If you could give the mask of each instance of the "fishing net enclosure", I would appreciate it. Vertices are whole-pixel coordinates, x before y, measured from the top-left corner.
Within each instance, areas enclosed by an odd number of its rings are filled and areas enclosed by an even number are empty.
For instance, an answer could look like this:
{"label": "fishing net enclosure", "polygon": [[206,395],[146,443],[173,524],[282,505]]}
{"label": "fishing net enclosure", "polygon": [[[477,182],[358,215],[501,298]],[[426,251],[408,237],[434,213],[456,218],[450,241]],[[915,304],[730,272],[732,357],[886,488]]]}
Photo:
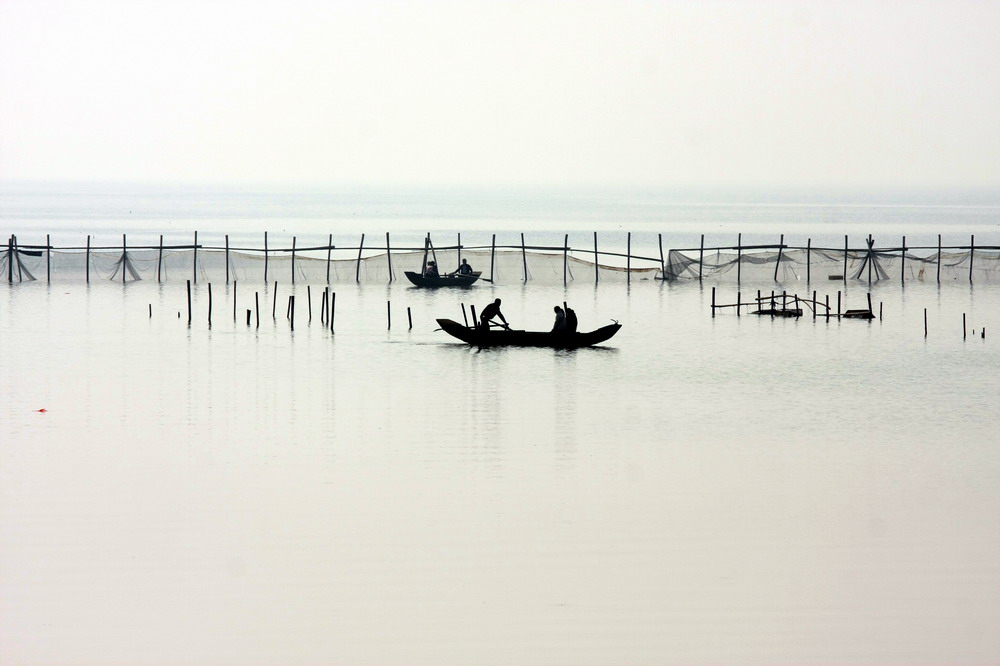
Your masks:
{"label": "fishing net enclosure", "polygon": [[352,283],[386,283],[406,280],[405,271],[419,272],[427,259],[436,260],[443,274],[456,270],[462,256],[481,274],[481,278],[502,285],[529,283],[548,285],[579,283],[654,281],[681,282],[702,280],[720,283],[782,283],[820,280],[953,282],[1000,283],[1000,247],[877,248],[869,241],[865,248],[737,247],[670,250],[663,254],[663,260],[569,248],[442,248],[423,251],[352,248],[311,248],[304,250],[228,250],[216,247],[66,248],[17,244],[12,240],[0,250],[0,278],[10,283],[30,281],[170,281],[190,279],[199,282],[297,282],[319,284]]}

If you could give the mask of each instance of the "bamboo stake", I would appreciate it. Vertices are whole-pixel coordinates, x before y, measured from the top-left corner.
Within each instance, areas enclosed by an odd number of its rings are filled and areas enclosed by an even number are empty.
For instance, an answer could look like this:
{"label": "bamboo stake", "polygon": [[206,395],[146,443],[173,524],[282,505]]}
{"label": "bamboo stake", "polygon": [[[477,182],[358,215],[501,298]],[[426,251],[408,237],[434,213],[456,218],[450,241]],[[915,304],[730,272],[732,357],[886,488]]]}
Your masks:
{"label": "bamboo stake", "polygon": [[190,327],[192,320],[192,309],[191,286],[191,281],[187,279],[187,294],[188,316],[188,324]]}
{"label": "bamboo stake", "polygon": [[157,268],[157,283],[161,282],[161,269],[162,265],[163,245],[163,237],[162,233],[159,237],[159,246]]}
{"label": "bamboo stake", "polygon": [[307,293],[308,315],[308,320],[311,324],[312,318],[311,292],[311,285],[307,285]]}
{"label": "bamboo stake", "polygon": [[391,330],[391,301],[387,299],[387,330]]}
{"label": "bamboo stake", "polygon": [[658,233],[658,242],[659,252],[661,267],[661,278],[665,280],[667,279],[665,267],[665,263],[663,251],[662,237],[662,233]]}
{"label": "bamboo stake", "polygon": [[259,328],[260,323],[259,296],[259,292],[255,291],[255,302],[256,324],[256,328],[260,329]]}
{"label": "bamboo stake", "polygon": [[[807,241],[807,286],[810,282],[811,278],[811,237]],[[814,298],[815,301],[815,295]]]}
{"label": "bamboo stake", "polygon": [[940,284],[941,262],[941,236],[942,235],[938,234],[937,261],[937,283]]}
{"label": "bamboo stake", "polygon": [[595,280],[595,284],[599,282],[599,266],[598,243],[598,235],[596,231],[593,232],[594,240],[594,262]]}
{"label": "bamboo stake", "polygon": [[237,319],[237,281],[233,281],[233,311],[234,323]]}
{"label": "bamboo stake", "polygon": [[526,254],[524,234],[523,232],[520,234],[521,238],[521,244],[523,265],[524,275],[524,282],[526,283],[528,279],[528,273],[526,259]]}
{"label": "bamboo stake", "polygon": [[198,233],[196,230],[194,233],[194,241],[193,264],[193,282],[197,285],[197,254],[198,240],[197,242]]}
{"label": "bamboo stake", "polygon": [[330,319],[330,330],[332,334],[334,331],[335,305],[336,307],[336,292],[331,292]]}
{"label": "bamboo stake", "polygon": [[51,270],[50,266],[51,260],[51,245],[50,236],[48,233],[46,236],[46,257],[47,279],[47,283],[51,283]]}
{"label": "bamboo stake", "polygon": [[389,278],[390,283],[394,281],[393,270],[391,258],[390,240],[390,236],[389,232],[386,232],[386,251],[388,268]]}
{"label": "bamboo stake", "polygon": [[926,338],[928,334],[927,312],[927,308],[924,308],[924,337]]}
{"label": "bamboo stake", "polygon": [[779,243],[778,254],[774,274],[774,281],[777,283],[780,264],[784,242],[783,241],[783,235],[781,233]]}
{"label": "bamboo stake", "polygon": [[[88,233],[87,238],[87,244],[86,261],[85,259],[86,267],[86,280],[89,284],[90,270],[90,248],[91,244],[90,240],[90,236]],[[13,254],[11,254],[11,259],[13,262]],[[12,264],[10,267],[12,272]]]}
{"label": "bamboo stake", "polygon": [[268,243],[268,232],[265,230],[264,237],[264,282],[266,286],[268,279],[268,264],[269,260]]}
{"label": "bamboo stake", "polygon": [[123,244],[122,248],[123,252],[122,257],[122,264],[121,268],[122,274],[122,281],[124,285],[126,281],[127,255],[127,245],[126,234],[123,234]]}
{"label": "bamboo stake", "polygon": [[328,285],[330,281],[331,252],[332,254],[332,232],[329,236],[328,241],[326,269],[326,281]]}
{"label": "bamboo stake", "polygon": [[361,239],[359,246],[357,262],[356,267],[356,282],[359,283],[360,281],[360,268],[365,236],[365,234],[362,234]]}
{"label": "bamboo stake", "polygon": [[568,234],[565,234],[564,239],[564,255],[563,276],[564,286],[568,285],[567,284],[568,264]]}
{"label": "bamboo stake", "polygon": [[295,296],[291,294],[290,299],[290,323],[291,331],[294,331],[295,309]]}
{"label": "bamboo stake", "polygon": [[496,238],[496,234],[493,233],[491,243],[490,268],[490,279],[492,283],[494,276],[494,264],[495,256]]}
{"label": "bamboo stake", "polygon": [[292,248],[291,261],[291,282],[294,286],[295,282],[295,267],[296,251],[297,237],[293,236]]}
{"label": "bamboo stake", "polygon": [[[225,252],[226,274],[226,284],[229,285],[230,273],[229,244],[229,236],[227,233],[225,236]],[[235,308],[234,310],[234,321],[235,319]]]}
{"label": "bamboo stake", "polygon": [[412,330],[412,318],[411,309],[408,305],[407,308],[408,326],[409,330]]}
{"label": "bamboo stake", "polygon": [[272,319],[276,319],[276,310],[277,290],[278,284],[275,280],[274,287],[273,299],[272,310]]}
{"label": "bamboo stake", "polygon": [[631,232],[627,232],[627,237],[627,284],[630,284],[631,278]]}
{"label": "bamboo stake", "polygon": [[742,247],[742,243],[741,238],[742,234],[738,234],[738,240],[737,247],[738,251],[737,274],[737,284],[739,285],[741,282],[741,265]]}
{"label": "bamboo stake", "polygon": [[[704,234],[701,234],[700,238],[699,253],[699,282],[701,282],[703,278],[703,268],[704,246]],[[662,258],[662,246],[661,248],[661,260]]]}
{"label": "bamboo stake", "polygon": [[211,283],[208,283],[208,325],[211,329],[212,321],[212,312],[213,300],[212,287]]}
{"label": "bamboo stake", "polygon": [[713,285],[711,295],[711,302],[712,316],[715,317],[716,301],[716,288]]}
{"label": "bamboo stake", "polygon": [[970,239],[969,258],[969,280],[970,284],[973,283],[973,264],[975,247],[974,238],[973,234]]}
{"label": "bamboo stake", "polygon": [[905,275],[906,243],[906,237],[904,234],[902,237],[901,262],[901,285],[905,287]]}
{"label": "bamboo stake", "polygon": [[[847,282],[848,252],[848,237],[849,236],[845,235],[844,263],[843,277],[842,275],[845,286]],[[838,317],[839,315],[839,304],[838,306]]]}

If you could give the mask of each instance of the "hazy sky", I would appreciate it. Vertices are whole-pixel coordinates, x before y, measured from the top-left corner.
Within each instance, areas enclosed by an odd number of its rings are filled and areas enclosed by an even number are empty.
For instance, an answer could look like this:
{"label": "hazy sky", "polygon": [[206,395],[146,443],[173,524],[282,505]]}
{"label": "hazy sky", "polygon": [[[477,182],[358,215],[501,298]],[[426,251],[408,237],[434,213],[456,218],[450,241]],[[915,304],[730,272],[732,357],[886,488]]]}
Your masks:
{"label": "hazy sky", "polygon": [[81,1],[0,0],[0,178],[50,178],[370,182],[374,183],[751,185],[1000,186],[1000,2],[758,1],[449,2],[178,0]]}

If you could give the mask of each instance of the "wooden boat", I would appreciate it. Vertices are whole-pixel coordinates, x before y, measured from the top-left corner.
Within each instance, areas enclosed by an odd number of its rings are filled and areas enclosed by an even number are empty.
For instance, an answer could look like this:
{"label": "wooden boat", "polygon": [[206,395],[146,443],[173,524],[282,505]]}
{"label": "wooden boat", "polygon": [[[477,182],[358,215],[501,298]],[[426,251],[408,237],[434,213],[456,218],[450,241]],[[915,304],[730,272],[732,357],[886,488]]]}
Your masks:
{"label": "wooden boat", "polygon": [[622,325],[616,322],[589,332],[545,332],[505,329],[492,329],[486,330],[468,327],[449,319],[437,319],[438,324],[447,333],[471,345],[482,347],[502,346],[541,347],[568,349],[597,345],[609,339],[616,334]]}
{"label": "wooden boat", "polygon": [[405,271],[405,274],[412,284],[422,287],[466,287],[471,285],[479,279],[481,272],[477,271],[467,275],[457,274],[450,274],[435,276],[426,276],[417,272]]}

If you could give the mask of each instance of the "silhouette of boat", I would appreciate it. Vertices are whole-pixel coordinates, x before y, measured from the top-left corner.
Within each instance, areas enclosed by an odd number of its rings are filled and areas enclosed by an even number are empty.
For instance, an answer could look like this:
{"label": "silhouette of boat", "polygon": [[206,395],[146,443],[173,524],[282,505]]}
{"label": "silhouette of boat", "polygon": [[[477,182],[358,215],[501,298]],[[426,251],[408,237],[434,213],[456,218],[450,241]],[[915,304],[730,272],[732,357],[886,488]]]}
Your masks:
{"label": "silhouette of boat", "polygon": [[597,345],[613,337],[621,329],[621,324],[616,322],[589,332],[560,332],[516,330],[507,328],[486,329],[469,327],[449,319],[436,319],[442,330],[456,338],[471,345],[482,347],[507,346],[528,347],[542,347],[568,349]]}
{"label": "silhouette of boat", "polygon": [[466,287],[471,285],[477,281],[481,275],[481,271],[475,271],[470,274],[450,274],[435,276],[427,276],[417,272],[409,271],[405,271],[405,274],[412,284],[423,287]]}

